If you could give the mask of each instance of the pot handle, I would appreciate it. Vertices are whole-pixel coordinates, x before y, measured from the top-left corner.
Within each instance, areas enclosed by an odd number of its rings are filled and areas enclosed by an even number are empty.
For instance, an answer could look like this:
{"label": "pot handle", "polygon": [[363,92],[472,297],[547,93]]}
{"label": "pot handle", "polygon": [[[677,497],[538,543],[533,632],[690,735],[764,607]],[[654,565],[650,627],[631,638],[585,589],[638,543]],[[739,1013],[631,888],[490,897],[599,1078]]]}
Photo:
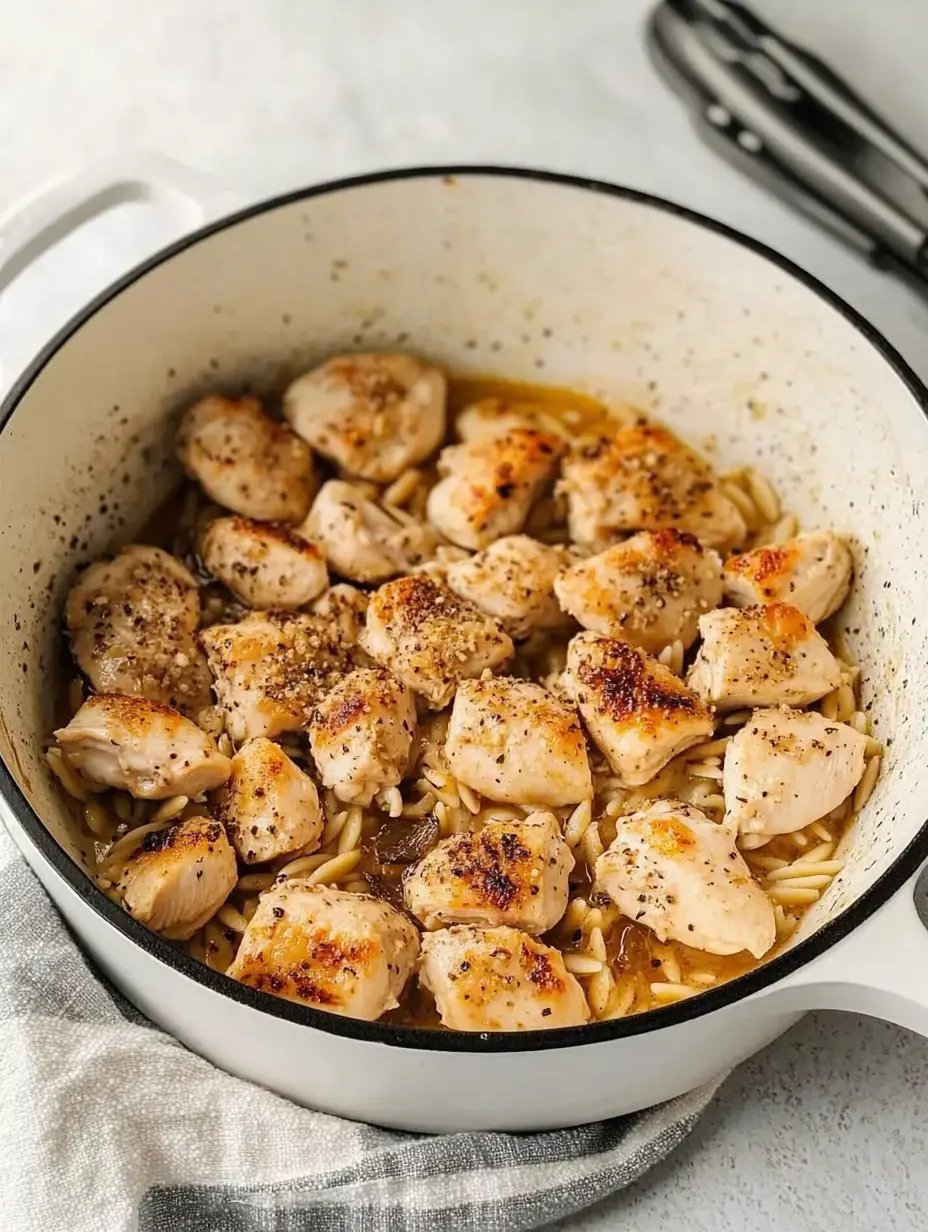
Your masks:
{"label": "pot handle", "polygon": [[35,260],[78,227],[117,205],[133,202],[163,201],[171,208],[183,230],[189,230],[243,202],[241,197],[206,174],[161,154],[144,152],[115,155],[41,188],[0,217],[0,294]]}
{"label": "pot handle", "polygon": [[882,908],[818,959],[780,983],[771,992],[779,1004],[799,1009],[838,1009],[873,1016],[907,1028],[928,1039],[928,929],[919,916],[915,902],[916,886],[928,863],[902,886]]}

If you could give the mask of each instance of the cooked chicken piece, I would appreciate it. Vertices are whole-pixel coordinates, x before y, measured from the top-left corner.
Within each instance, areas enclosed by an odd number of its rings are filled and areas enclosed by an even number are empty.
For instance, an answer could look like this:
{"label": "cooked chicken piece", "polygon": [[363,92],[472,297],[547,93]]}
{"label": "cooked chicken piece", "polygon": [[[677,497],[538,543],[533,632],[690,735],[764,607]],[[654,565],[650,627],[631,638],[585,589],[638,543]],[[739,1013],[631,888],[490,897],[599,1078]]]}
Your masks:
{"label": "cooked chicken piece", "polygon": [[460,440],[467,442],[482,440],[500,436],[513,429],[527,429],[558,434],[566,438],[569,432],[558,423],[556,417],[534,402],[515,399],[487,397],[470,404],[457,415],[454,422],[455,431]]}
{"label": "cooked chicken piece", "polygon": [[701,697],[721,710],[780,704],[799,706],[818,700],[841,683],[841,671],[825,640],[818,634],[813,623],[796,608],[782,603],[741,609],[722,608],[706,614],[699,620],[699,631],[703,640],[688,676],[688,684]]}
{"label": "cooked chicken piece", "polygon": [[196,817],[147,834],[124,867],[118,884],[123,893],[123,905],[128,913],[151,929],[173,940],[186,940],[214,915],[234,888],[238,875],[235,856],[221,823],[210,818]]}
{"label": "cooked chicken piece", "polygon": [[644,785],[676,755],[714,733],[714,722],[708,707],[665,666],[630,644],[582,631],[569,642],[565,686],[577,704],[590,735],[605,756],[624,787]]}
{"label": "cooked chicken piece", "polygon": [[264,611],[254,612],[237,624],[211,626],[200,634],[213,675],[218,707],[224,711],[226,730],[236,743],[258,736],[273,736],[307,727],[315,705],[352,667],[352,640],[331,620],[316,614]]}
{"label": "cooked chicken piece", "polygon": [[304,880],[289,880],[277,889],[263,895],[243,937],[238,953],[227,974],[254,988],[325,1011],[371,1022],[395,1006],[418,956],[419,938],[416,928],[401,912],[374,897],[312,885]]}
{"label": "cooked chicken piece", "polygon": [[305,522],[300,529],[300,533],[321,543],[332,568],[342,576],[366,583],[380,582],[409,571],[432,555],[438,543],[438,537],[431,527],[396,514],[370,500],[354,485],[338,480],[331,480],[322,487]]}
{"label": "cooked chicken piece", "polygon": [[821,818],[844,801],[863,776],[867,738],[849,725],[832,721],[815,712],[796,712],[785,707],[757,710],[730,742],[725,755],[723,787],[726,803],[726,824],[746,837],[745,847],[760,846],[776,835],[796,831]]}
{"label": "cooked chicken piece", "polygon": [[562,954],[514,928],[504,927],[488,929],[458,926],[423,935],[420,983],[433,993],[443,1026],[462,1031],[513,1031],[577,1026],[588,1022],[591,1013],[581,984],[566,970]]}
{"label": "cooked chicken piece", "polygon": [[335,630],[338,638],[346,644],[352,646],[357,643],[365,624],[369,598],[368,593],[346,583],[340,583],[329,587],[311,606],[311,612],[329,622]]}
{"label": "cooked chicken piece", "polygon": [[316,785],[279,746],[266,738],[258,737],[246,742],[232,759],[230,779],[214,794],[212,802],[216,817],[222,821],[240,860],[247,864],[261,863],[302,850],[305,855],[317,848],[324,824]]}
{"label": "cooked chicken piece", "polygon": [[178,431],[177,452],[187,474],[198,481],[211,500],[246,517],[269,521],[300,522],[306,515],[314,486],[312,456],[305,442],[264,413],[257,398],[232,399],[214,395],[204,398],[188,410]]}
{"label": "cooked chicken piece", "polygon": [[428,518],[452,543],[475,550],[486,547],[496,539],[519,532],[525,524],[533,503],[551,477],[566,445],[558,435],[523,429],[513,429],[503,435],[446,447],[438,459],[438,471],[442,477],[429,494],[427,505]]}
{"label": "cooked chicken piece", "polygon": [[570,538],[581,544],[608,544],[622,532],[674,528],[694,534],[705,546],[732,547],[743,541],[748,529],[738,509],[724,494],[711,468],[668,430],[658,425],[643,423],[620,430],[613,438],[604,437],[576,447],[563,462],[563,480],[559,489],[568,496]]}
{"label": "cooked chicken piece", "polygon": [[410,866],[403,881],[406,908],[429,930],[450,924],[476,924],[491,927],[509,925],[537,936],[555,926],[566,910],[569,895],[568,878],[575,861],[562,837],[557,819],[550,813],[537,811],[521,822],[488,822],[479,833],[464,832],[444,839],[414,866]]}
{"label": "cooked chicken piece", "polygon": [[693,535],[673,529],[641,532],[571,567],[555,581],[555,590],[562,607],[588,629],[603,635],[626,640],[653,654],[679,639],[686,650],[696,638],[699,616],[718,605],[722,597],[722,563],[716,551],[704,548]]}
{"label": "cooked chicken piece", "polygon": [[96,694],[86,701],[67,725],[54,733],[65,761],[95,788],[111,787],[126,790],[139,799],[161,799],[179,795],[192,797],[219,786],[228,778],[231,767],[229,759],[220,753],[213,739],[171,707],[147,699],[116,694]]}
{"label": "cooked chicken piece", "polygon": [[819,623],[835,612],[843,603],[849,590],[853,563],[849,547],[844,539],[829,530],[809,534],[729,558],[724,567],[725,595],[731,603],[740,607],[778,602],[786,602],[797,608],[814,623]]}
{"label": "cooked chicken piece", "polygon": [[283,413],[296,432],[325,457],[332,460],[347,473],[380,483],[392,482],[405,469],[423,460],[437,448],[445,434],[446,381],[440,369],[403,354],[352,354],[333,358],[297,379],[284,393]]}
{"label": "cooked chicken piece", "polygon": [[351,673],[318,703],[309,728],[310,748],[323,784],[344,802],[367,805],[379,790],[399,785],[406,773],[417,724],[414,696],[409,688],[382,668],[362,668]]}
{"label": "cooked chicken piece", "polygon": [[210,674],[196,636],[201,613],[197,584],[187,569],[171,555],[155,546],[133,545],[124,548],[112,561],[100,561],[87,568],[68,595],[65,614],[74,658],[97,692],[118,692],[169,704],[193,716],[210,704]]}
{"label": "cooked chicken piece", "polygon": [[446,582],[449,566],[471,559],[473,554],[462,548],[446,543],[440,543],[436,549],[433,557],[412,570],[412,573],[426,573],[435,578]]}
{"label": "cooked chicken piece", "polygon": [[362,649],[416,692],[423,695],[432,709],[440,709],[449,703],[460,680],[478,677],[484,670],[498,667],[514,654],[513,643],[500,624],[459,599],[450,589],[427,575],[417,575],[388,582],[374,593],[369,604],[366,627],[361,638]]}
{"label": "cooked chicken piece", "polygon": [[258,608],[296,609],[306,605],[327,588],[328,580],[325,557],[320,547],[279,524],[257,522],[240,516],[217,518],[207,528],[201,540],[201,555],[206,568],[248,606]]}
{"label": "cooked chicken piece", "polygon": [[521,640],[535,630],[566,627],[570,623],[561,610],[554,593],[554,582],[560,571],[568,565],[570,559],[567,548],[542,544],[526,535],[519,534],[502,538],[474,556],[450,563],[446,570],[447,583],[456,594],[500,621],[510,636]]}
{"label": "cooked chicken piece", "polygon": [[632,814],[618,819],[616,839],[596,862],[594,890],[609,896],[625,915],[651,929],[662,942],[671,938],[695,949],[718,955],[730,955],[746,950],[759,959],[772,947],[776,936],[774,906],[754,879],[734,844],[733,830],[714,821],[695,808],[674,800],[659,800]]}
{"label": "cooked chicken piece", "polygon": [[468,786],[495,801],[522,803],[529,801],[551,807],[561,807],[591,798],[593,791],[585,737],[577,712],[538,684],[510,677],[462,681],[458,686],[448,730],[446,756],[453,774]]}

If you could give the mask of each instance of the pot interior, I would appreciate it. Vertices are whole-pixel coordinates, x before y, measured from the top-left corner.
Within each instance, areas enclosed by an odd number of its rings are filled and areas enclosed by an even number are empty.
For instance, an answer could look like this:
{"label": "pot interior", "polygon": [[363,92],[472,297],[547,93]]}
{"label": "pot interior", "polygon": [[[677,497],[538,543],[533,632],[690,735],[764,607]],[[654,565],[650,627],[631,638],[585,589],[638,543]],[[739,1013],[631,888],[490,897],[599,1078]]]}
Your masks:
{"label": "pot interior", "polygon": [[886,870],[924,824],[928,760],[923,723],[928,685],[925,536],[928,528],[928,431],[921,406],[906,381],[852,321],[791,272],[726,235],[651,201],[540,177],[470,172],[378,178],[277,202],[222,225],[146,268],[88,315],[48,356],[24,387],[0,436],[0,628],[0,753],[27,801],[72,859],[86,865],[91,841],[41,759],[59,689],[62,604],[78,566],[133,536],[177,479],[170,442],[179,411],[204,390],[273,392],[289,378],[335,351],[401,348],[423,354],[455,371],[570,386],[654,412],[722,467],[758,465],[805,528],[830,527],[852,535],[858,575],[840,623],[847,653],[862,669],[862,694],[887,753],[877,789],[845,842],[847,867],[804,919],[801,937],[842,911]]}

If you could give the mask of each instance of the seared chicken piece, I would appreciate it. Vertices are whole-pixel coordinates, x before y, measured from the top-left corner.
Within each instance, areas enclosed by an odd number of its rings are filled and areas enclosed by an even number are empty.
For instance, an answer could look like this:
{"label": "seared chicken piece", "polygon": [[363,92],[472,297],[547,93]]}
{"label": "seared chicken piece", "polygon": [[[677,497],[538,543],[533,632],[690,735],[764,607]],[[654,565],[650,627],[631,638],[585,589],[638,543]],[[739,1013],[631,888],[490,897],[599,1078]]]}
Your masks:
{"label": "seared chicken piece", "polygon": [[257,398],[232,399],[214,395],[202,399],[186,412],[177,436],[177,452],[187,474],[198,482],[213,501],[246,517],[269,521],[299,522],[306,516],[314,486],[312,456],[305,442],[264,413]]}
{"label": "seared chicken piece", "polygon": [[395,1007],[420,950],[417,928],[401,913],[384,902],[370,896],[311,885],[304,880],[289,880],[277,889],[263,895],[243,937],[238,953],[227,974],[248,986],[321,1010],[372,1022]]}
{"label": "seared chicken piece", "polygon": [[446,571],[447,583],[456,594],[500,621],[510,636],[519,640],[535,630],[559,628],[569,624],[555,599],[554,584],[559,572],[569,564],[568,550],[561,546],[548,546],[522,534],[504,537],[474,556],[449,564]]}
{"label": "seared chicken piece", "polygon": [[352,580],[369,583],[382,582],[395,575],[408,572],[432,555],[439,540],[432,528],[421,523],[402,520],[387,509],[370,500],[354,485],[338,480],[331,480],[322,487],[305,522],[300,529],[300,533],[321,543],[333,570]]}
{"label": "seared chicken piece", "polygon": [[797,608],[814,623],[819,623],[835,612],[845,600],[849,589],[853,564],[849,547],[843,538],[829,530],[809,534],[729,558],[724,567],[725,593],[731,603],[740,607],[778,602],[786,602]]}
{"label": "seared chicken piece", "polygon": [[712,735],[715,723],[707,706],[666,667],[630,644],[582,631],[569,642],[565,686],[577,704],[586,727],[624,787],[644,785],[677,754]]}
{"label": "seared chicken piece", "polygon": [[417,864],[408,869],[404,879],[404,898],[407,909],[428,929],[460,923],[490,926],[511,925],[536,936],[554,927],[566,910],[569,895],[568,878],[575,861],[562,837],[558,821],[551,813],[537,811],[521,822],[488,822],[479,833],[466,832],[443,839]]}
{"label": "seared chicken piece", "polygon": [[97,692],[117,692],[166,703],[194,716],[210,703],[210,675],[196,636],[200,618],[200,604],[196,581],[179,560],[159,548],[135,544],[124,548],[112,561],[100,561],[87,568],[69,594],[65,614],[74,658]]}
{"label": "seared chicken piece", "polygon": [[211,626],[200,634],[214,678],[214,688],[219,708],[224,711],[226,730],[236,743],[258,736],[273,736],[307,727],[315,705],[352,667],[352,640],[331,620],[315,614],[266,611],[254,612],[237,624]]}
{"label": "seared chicken piece", "polygon": [[815,712],[798,712],[784,708],[757,710],[730,742],[725,755],[723,787],[726,803],[726,824],[746,837],[745,847],[760,846],[775,835],[796,831],[821,818],[844,801],[863,776],[867,738],[849,725],[827,719]]}
{"label": "seared chicken piece", "polygon": [[438,545],[433,556],[410,572],[415,573],[426,573],[438,580],[446,582],[448,569],[451,565],[470,559],[473,554],[462,548],[442,542]]}
{"label": "seared chicken piece", "polygon": [[460,440],[467,442],[482,440],[503,435],[513,429],[528,429],[536,431],[551,432],[567,437],[567,430],[560,426],[554,416],[535,403],[506,398],[488,397],[468,405],[457,416],[454,422],[455,431]]}
{"label": "seared chicken piece", "polygon": [[445,751],[452,773],[464,783],[492,800],[516,803],[532,802],[551,807],[567,806],[592,797],[592,783],[585,738],[576,710],[560,701],[540,685],[520,679],[507,677],[462,681],[455,695]]}
{"label": "seared chicken piece", "polygon": [[561,952],[535,940],[515,928],[503,927],[490,929],[458,926],[423,935],[420,983],[433,993],[443,1026],[460,1031],[511,1031],[579,1026],[590,1020],[590,1010],[581,984],[566,970]]}
{"label": "seared chicken piece", "polygon": [[721,710],[780,704],[802,706],[820,698],[841,684],[841,671],[825,640],[818,634],[813,623],[796,608],[782,603],[741,609],[722,608],[704,615],[699,622],[699,631],[703,640],[688,676],[688,684],[701,697]]}
{"label": "seared chicken piece", "polygon": [[444,438],[446,383],[441,370],[405,354],[355,354],[336,357],[298,378],[285,392],[283,402],[284,415],[296,432],[322,455],[332,460],[346,473],[384,484],[432,453]]}
{"label": "seared chicken piece", "polygon": [[322,781],[341,801],[367,805],[379,790],[399,785],[406,773],[417,724],[414,696],[409,688],[382,668],[362,668],[351,673],[318,703],[309,728],[310,748]]}
{"label": "seared chicken piece", "polygon": [[54,732],[65,761],[93,786],[123,789],[142,799],[162,799],[178,795],[192,797],[223,784],[230,774],[231,762],[218,749],[212,738],[174,709],[147,699],[116,694],[98,694],[88,699],[66,726]]}
{"label": "seared chicken piece", "polygon": [[227,781],[215,794],[212,801],[215,814],[223,823],[240,860],[246,864],[261,863],[299,851],[309,855],[317,846],[324,826],[316,785],[279,746],[266,738],[258,737],[246,742],[231,760],[231,774]]}
{"label": "seared chicken piece", "polygon": [[296,609],[308,604],[327,588],[328,580],[325,557],[319,547],[278,524],[258,522],[238,516],[217,518],[207,528],[201,540],[201,555],[206,568],[243,602],[252,608]]}
{"label": "seared chicken piece", "polygon": [[346,583],[340,583],[329,587],[311,606],[312,613],[328,621],[335,630],[338,638],[347,645],[353,646],[358,640],[365,623],[369,599],[368,593]]}
{"label": "seared chicken piece", "polygon": [[387,583],[375,592],[370,601],[366,628],[361,638],[362,649],[416,692],[424,696],[432,709],[440,709],[449,703],[460,680],[478,677],[484,670],[498,667],[512,656],[514,649],[511,639],[499,623],[462,601],[448,588],[427,575],[415,575]]}
{"label": "seared chicken piece", "polygon": [[699,616],[718,605],[722,597],[722,564],[715,550],[704,548],[692,534],[672,529],[644,531],[572,566],[556,580],[555,590],[562,607],[588,629],[603,635],[626,640],[653,654],[679,639],[686,650],[696,638]]}
{"label": "seared chicken piece", "polygon": [[643,423],[620,430],[613,438],[603,437],[591,443],[578,445],[563,462],[563,480],[559,489],[568,496],[570,538],[581,544],[607,544],[623,532],[674,528],[691,533],[709,547],[733,547],[743,541],[748,529],[737,507],[725,496],[710,466],[664,427]]}
{"label": "seared chicken piece", "polygon": [[594,890],[609,896],[625,915],[651,929],[661,941],[675,940],[693,948],[717,955],[730,955],[747,950],[758,960],[772,947],[776,936],[774,906],[754,879],[735,846],[733,830],[712,820],[699,810],[677,801],[659,800],[632,814],[618,819],[616,839],[596,862]]}
{"label": "seared chicken piece", "polygon": [[151,929],[173,940],[186,940],[214,915],[234,888],[238,875],[235,856],[221,823],[210,818],[196,817],[147,834],[124,867],[118,884],[123,893],[123,906],[128,913]]}
{"label": "seared chicken piece", "polygon": [[427,505],[428,518],[452,543],[475,550],[484,548],[497,539],[520,531],[525,524],[534,501],[551,477],[566,445],[558,435],[523,429],[513,429],[503,435],[447,447],[438,458],[438,471],[442,477],[429,494]]}

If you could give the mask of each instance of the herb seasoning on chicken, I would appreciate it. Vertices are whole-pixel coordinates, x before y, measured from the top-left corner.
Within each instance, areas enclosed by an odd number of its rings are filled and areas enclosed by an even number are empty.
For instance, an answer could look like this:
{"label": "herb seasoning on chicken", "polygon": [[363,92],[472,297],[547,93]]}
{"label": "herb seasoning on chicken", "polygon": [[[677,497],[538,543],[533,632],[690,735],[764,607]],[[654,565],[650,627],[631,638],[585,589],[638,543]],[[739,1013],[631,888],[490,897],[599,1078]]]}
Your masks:
{"label": "herb seasoning on chicken", "polygon": [[498,622],[462,601],[447,587],[424,574],[389,582],[373,594],[368,611],[367,625],[361,640],[362,648],[376,661],[425,698],[430,706],[439,710],[451,700],[460,681],[478,676],[485,670],[499,667],[513,655],[513,642]]}
{"label": "herb seasoning on chicken", "polygon": [[198,481],[210,498],[236,513],[259,520],[297,522],[306,515],[314,484],[311,452],[303,441],[265,413],[256,398],[232,399],[212,396],[203,399],[190,408],[182,422],[177,441],[178,455],[188,475]]}
{"label": "herb seasoning on chicken", "polygon": [[115,559],[94,563],[81,576],[68,595],[65,615],[74,658],[97,691],[127,694],[170,705],[193,717],[209,702],[209,669],[195,637],[202,613],[195,579],[180,562],[159,548],[133,544],[119,552]]}

